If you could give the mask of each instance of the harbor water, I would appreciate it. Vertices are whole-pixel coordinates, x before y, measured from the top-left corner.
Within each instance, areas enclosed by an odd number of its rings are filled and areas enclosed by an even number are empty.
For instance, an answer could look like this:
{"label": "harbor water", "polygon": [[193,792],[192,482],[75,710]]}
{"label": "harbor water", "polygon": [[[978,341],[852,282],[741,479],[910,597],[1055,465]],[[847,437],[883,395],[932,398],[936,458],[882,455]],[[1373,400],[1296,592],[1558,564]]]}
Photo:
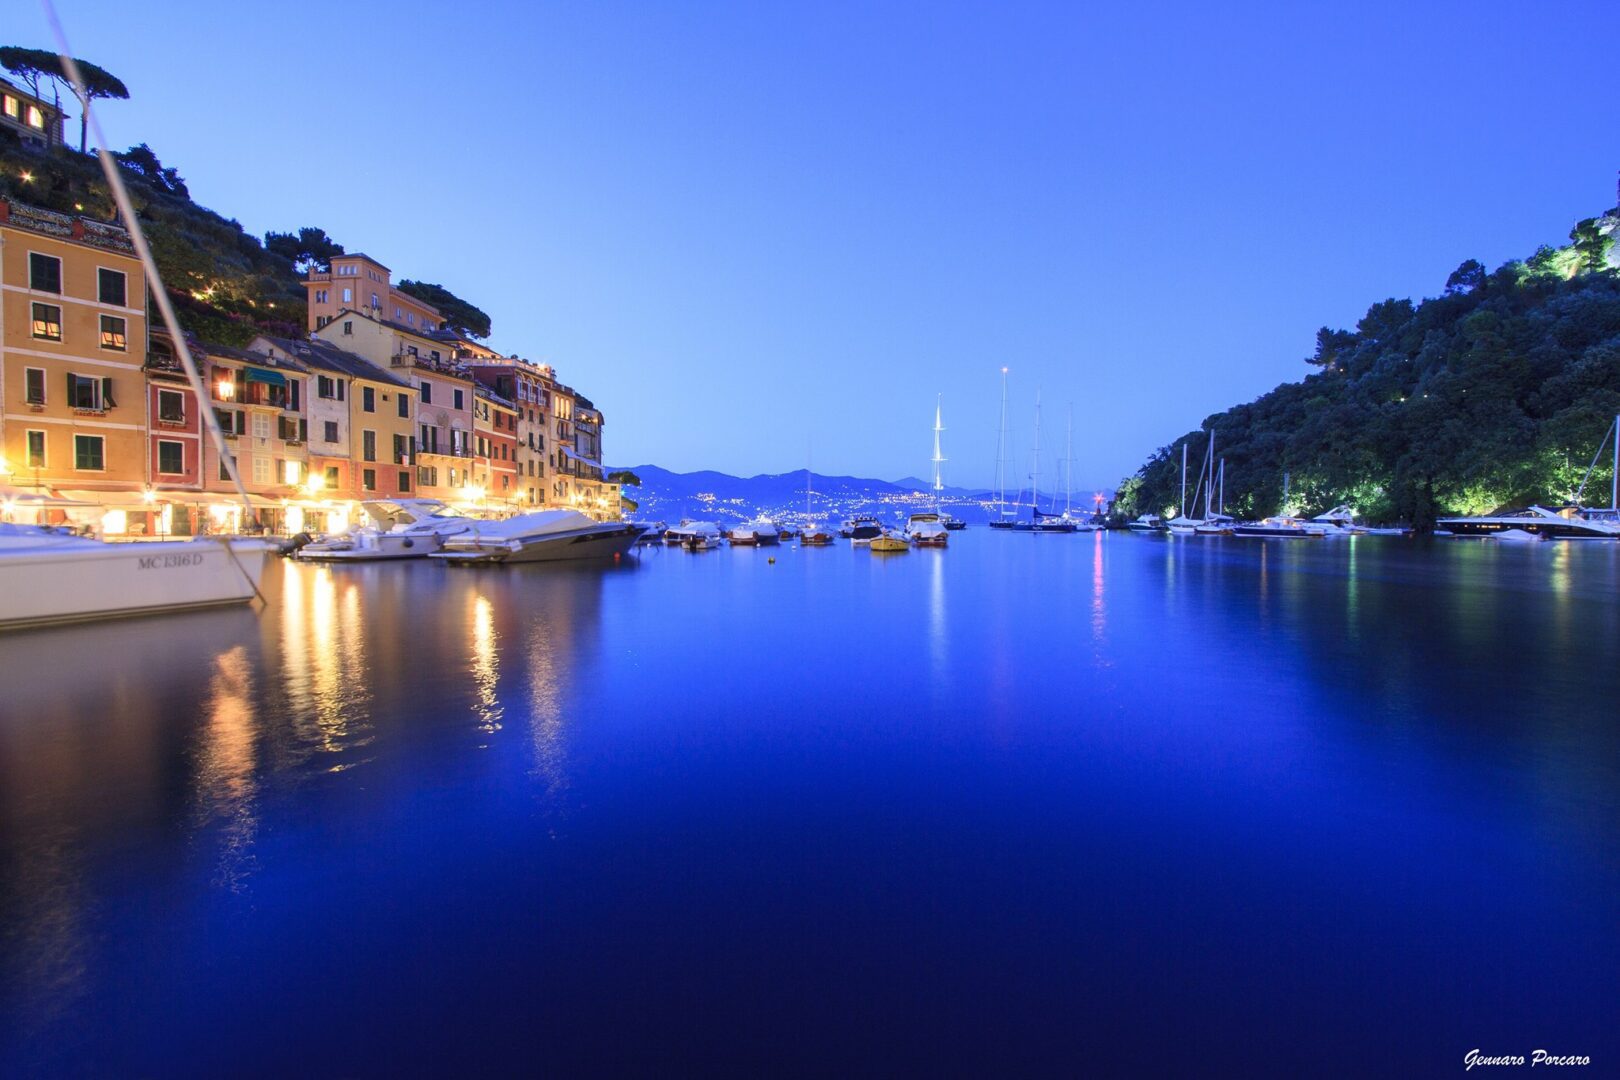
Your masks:
{"label": "harbor water", "polygon": [[1466,1052],[1586,1054],[1609,1070],[1620,1052],[1620,545],[1011,534],[971,528],[940,549],[881,556],[856,547],[643,551],[618,565],[450,569],[431,561],[324,567],[279,562],[265,573],[266,606],[0,636],[0,1075],[372,1075],[485,1070],[551,1075],[674,1072],[1416,1075],[1460,1069]]}

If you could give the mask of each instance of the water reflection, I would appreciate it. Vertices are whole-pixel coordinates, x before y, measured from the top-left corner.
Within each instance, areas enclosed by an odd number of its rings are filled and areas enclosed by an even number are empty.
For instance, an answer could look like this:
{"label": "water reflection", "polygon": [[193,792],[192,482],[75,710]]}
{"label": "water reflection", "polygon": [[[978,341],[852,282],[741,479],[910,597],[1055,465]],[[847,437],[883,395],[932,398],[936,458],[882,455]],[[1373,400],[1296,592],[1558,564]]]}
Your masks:
{"label": "water reflection", "polygon": [[472,599],[470,644],[471,648],[470,663],[477,694],[476,712],[479,718],[479,729],[488,735],[499,730],[503,709],[498,698],[498,659],[500,638],[495,629],[491,602],[484,595],[474,593]]}
{"label": "water reflection", "polygon": [[[280,747],[291,763],[301,763],[314,754],[341,754],[366,745],[370,738],[370,706],[375,676],[368,661],[366,615],[359,581],[330,567],[288,563],[279,568],[283,576],[279,617],[282,690],[290,707],[293,741]],[[340,770],[354,763],[339,760],[325,767]]]}
{"label": "water reflection", "polygon": [[216,827],[220,851],[216,883],[237,890],[251,867],[251,848],[259,826],[254,805],[258,787],[256,770],[258,731],[255,688],[250,661],[245,647],[239,646],[217,656],[200,735],[195,782],[198,828]]}

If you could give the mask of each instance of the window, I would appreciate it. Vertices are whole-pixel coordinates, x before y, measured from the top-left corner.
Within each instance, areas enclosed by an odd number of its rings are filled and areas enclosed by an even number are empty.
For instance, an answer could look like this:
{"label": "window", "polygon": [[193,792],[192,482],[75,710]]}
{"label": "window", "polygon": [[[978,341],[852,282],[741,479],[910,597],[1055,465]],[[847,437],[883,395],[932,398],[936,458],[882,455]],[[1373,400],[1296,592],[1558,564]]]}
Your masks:
{"label": "window", "polygon": [[409,464],[409,440],[407,436],[396,434],[393,437],[393,460],[395,464]]}
{"label": "window", "polygon": [[25,400],[28,405],[42,405],[46,404],[45,393],[45,373],[43,369],[33,368],[26,368],[25,373]]}
{"label": "window", "polygon": [[409,418],[410,414],[408,395],[402,394],[397,394],[397,413],[400,418]]}
{"label": "window", "polygon": [[74,435],[75,451],[75,469],[82,471],[104,471],[105,466],[104,453],[104,439],[100,436]]}
{"label": "window", "polygon": [[41,430],[31,430],[26,432],[26,464],[28,468],[41,469],[46,466],[46,445],[45,432]]}
{"label": "window", "polygon": [[34,338],[55,341],[62,341],[62,328],[61,307],[54,305],[36,303],[32,304],[32,334]]}
{"label": "window", "polygon": [[58,257],[30,252],[29,257],[29,271],[30,289],[58,294],[62,293],[61,261]]}
{"label": "window", "polygon": [[327,376],[317,376],[317,397],[324,399],[333,399],[336,397],[335,380]]}
{"label": "window", "polygon": [[315,302],[318,304],[325,304],[329,302],[329,290],[323,289],[319,289],[315,291]]}
{"label": "window", "polygon": [[397,490],[402,494],[411,492],[411,475],[409,471],[400,471],[397,475]]}
{"label": "window", "polygon": [[104,268],[98,268],[98,299],[100,303],[120,307],[127,307],[127,278],[125,273]]}
{"label": "window", "polygon": [[184,410],[184,396],[180,391],[166,390],[158,390],[158,414],[160,422],[171,423],[183,423],[185,419]]}
{"label": "window", "polygon": [[100,320],[100,347],[105,350],[126,351],[126,320],[121,317],[101,315]]}
{"label": "window", "polygon": [[67,375],[68,401],[72,409],[98,412],[113,408],[116,404],[112,395],[112,378],[82,376],[71,373]]}
{"label": "window", "polygon": [[437,467],[431,466],[419,466],[417,470],[417,482],[419,486],[437,486]]}
{"label": "window", "polygon": [[270,415],[262,413],[255,413],[252,418],[253,435],[255,439],[268,440],[271,436]]}
{"label": "window", "polygon": [[371,295],[371,301],[370,306],[374,309],[380,308],[380,296],[374,292]]}
{"label": "window", "polygon": [[362,487],[364,491],[373,492],[377,490],[376,483],[376,469],[367,468],[362,471]]}
{"label": "window", "polygon": [[462,410],[464,407],[464,391],[458,388],[453,392],[454,406],[455,410]]}
{"label": "window", "polygon": [[325,487],[330,490],[336,489],[340,482],[339,475],[339,470],[337,466],[327,466],[325,469]]}
{"label": "window", "polygon": [[158,463],[157,470],[160,474],[177,475],[184,473],[184,444],[178,441],[166,440],[159,440],[158,445]]}
{"label": "window", "polygon": [[268,484],[272,482],[271,458],[267,455],[258,454],[252,456],[252,479],[255,484]]}
{"label": "window", "polygon": [[317,330],[322,329],[334,321],[332,316],[321,315],[317,316],[316,325]]}
{"label": "window", "polygon": [[220,459],[218,472],[220,481],[228,481],[232,479],[230,469],[235,461],[234,457],[227,456]]}
{"label": "window", "polygon": [[372,462],[377,461],[376,452],[376,431],[366,429],[363,433],[363,461]]}
{"label": "window", "polygon": [[376,411],[375,406],[375,391],[373,387],[367,386],[362,388],[362,408],[364,412],[372,413]]}
{"label": "window", "polygon": [[420,384],[420,390],[421,400],[423,404],[432,404],[432,399],[431,384],[425,381]]}
{"label": "window", "polygon": [[3,101],[3,114],[17,120],[20,116],[20,100],[10,94],[6,94],[0,97],[0,101]]}
{"label": "window", "polygon": [[339,441],[339,424],[335,421],[325,421],[324,425],[323,438],[326,443],[335,443]]}
{"label": "window", "polygon": [[[342,302],[346,304],[352,303],[352,299],[353,295],[352,288],[346,287],[342,291]],[[346,323],[346,328],[345,333],[352,333],[352,323]]]}
{"label": "window", "polygon": [[301,407],[301,392],[302,380],[296,379],[288,379],[288,397],[285,407],[293,411],[299,411]]}
{"label": "window", "polygon": [[284,441],[302,441],[302,433],[299,418],[284,416],[278,416],[277,421],[277,437]]}
{"label": "window", "polygon": [[41,109],[35,105],[29,104],[25,110],[25,121],[27,125],[38,130],[43,130],[44,126],[44,115]]}
{"label": "window", "polygon": [[288,486],[297,486],[302,483],[305,475],[305,464],[295,460],[287,460],[282,462],[283,482]]}

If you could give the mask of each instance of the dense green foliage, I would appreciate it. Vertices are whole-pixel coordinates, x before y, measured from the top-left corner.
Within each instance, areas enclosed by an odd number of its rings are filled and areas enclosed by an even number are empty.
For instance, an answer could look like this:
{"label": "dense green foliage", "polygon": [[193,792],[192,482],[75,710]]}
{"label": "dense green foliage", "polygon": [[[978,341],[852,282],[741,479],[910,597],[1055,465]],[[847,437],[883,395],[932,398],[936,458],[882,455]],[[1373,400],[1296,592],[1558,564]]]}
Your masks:
{"label": "dense green foliage", "polygon": [[[173,168],[165,168],[150,148],[143,145],[118,155],[138,214],[183,326],[206,341],[242,346],[260,333],[301,338],[305,331],[306,295],[292,261],[267,250],[238,224],[190,201],[184,182]],[[96,157],[64,148],[44,153],[26,151],[12,144],[0,143],[0,197],[59,211],[112,220],[116,211]]]}
{"label": "dense green foliage", "polygon": [[293,262],[300,271],[314,270],[329,271],[331,258],[345,254],[344,247],[330,238],[323,229],[312,227],[303,227],[296,234],[267,232],[264,241],[266,250],[284,257]]}
{"label": "dense green foliage", "polygon": [[440,285],[406,280],[398,282],[397,289],[434,306],[445,318],[447,328],[473,338],[484,339],[491,334],[491,320],[489,315],[470,303],[461,299]]}
{"label": "dense green foliage", "polygon": [[[1213,428],[1218,456],[1225,459],[1226,512],[1254,518],[1282,511],[1315,513],[1345,502],[1370,521],[1405,521],[1426,529],[1444,512],[1487,512],[1507,504],[1570,501],[1620,405],[1620,275],[1608,261],[1617,220],[1613,214],[1579,223],[1564,248],[1544,247],[1527,261],[1507,263],[1492,274],[1470,259],[1452,275],[1443,294],[1420,303],[1391,299],[1374,304],[1353,331],[1321,329],[1312,363],[1321,370],[1206,420],[1204,426],[1160,449],[1118,489],[1116,514],[1169,513],[1180,497],[1180,456],[1184,442],[1195,473]],[[1586,503],[1608,505],[1610,463],[1605,454],[1588,485]],[[1287,507],[1282,506],[1284,473],[1292,476]]]}

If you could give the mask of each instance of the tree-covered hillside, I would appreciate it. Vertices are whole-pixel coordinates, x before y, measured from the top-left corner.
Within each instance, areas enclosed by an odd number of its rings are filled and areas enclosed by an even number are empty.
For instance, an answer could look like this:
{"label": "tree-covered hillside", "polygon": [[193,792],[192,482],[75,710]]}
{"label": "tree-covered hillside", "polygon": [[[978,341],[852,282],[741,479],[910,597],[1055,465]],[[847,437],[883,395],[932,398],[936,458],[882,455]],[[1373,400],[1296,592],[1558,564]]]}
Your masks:
{"label": "tree-covered hillside", "polygon": [[[1120,486],[1115,508],[1120,515],[1171,511],[1179,498],[1181,446],[1186,443],[1194,474],[1204,454],[1208,430],[1215,430],[1217,455],[1225,460],[1226,510],[1242,518],[1284,511],[1316,513],[1343,501],[1371,521],[1408,521],[1424,529],[1448,511],[1485,512],[1507,504],[1571,500],[1608,426],[1620,410],[1620,275],[1613,260],[1613,234],[1620,225],[1620,209],[1577,225],[1563,248],[1544,247],[1528,260],[1511,262],[1491,273],[1470,259],[1451,276],[1442,295],[1419,302],[1391,299],[1374,304],[1353,330],[1319,330],[1314,374],[1205,420],[1205,425],[1162,448]],[[1607,453],[1592,478],[1585,501],[1607,505],[1610,469]],[[1287,508],[1282,505],[1284,473],[1291,476]]]}
{"label": "tree-covered hillside", "polygon": [[[194,203],[176,169],[164,167],[155,154],[143,144],[120,156],[130,191],[164,281],[175,301],[182,323],[205,341],[242,345],[258,334],[303,336],[306,317],[305,293],[291,259],[266,250],[257,237],[244,231],[241,225]],[[0,139],[0,197],[67,213],[80,213],[107,221],[114,217],[113,201],[96,157],[62,147],[43,154]]]}

